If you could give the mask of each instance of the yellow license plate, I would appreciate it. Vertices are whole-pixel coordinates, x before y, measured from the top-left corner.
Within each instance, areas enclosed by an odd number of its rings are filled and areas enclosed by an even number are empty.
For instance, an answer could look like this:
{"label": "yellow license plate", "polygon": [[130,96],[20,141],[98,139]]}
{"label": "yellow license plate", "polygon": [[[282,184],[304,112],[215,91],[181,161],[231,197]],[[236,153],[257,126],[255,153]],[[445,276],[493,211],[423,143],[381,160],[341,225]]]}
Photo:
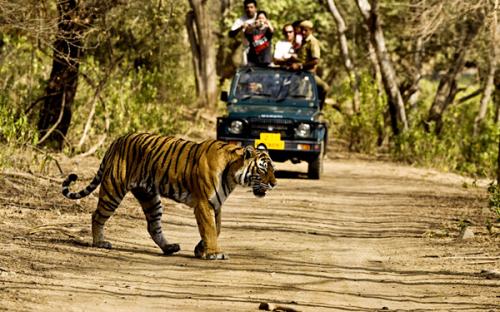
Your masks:
{"label": "yellow license plate", "polygon": [[281,140],[281,134],[279,133],[260,133],[260,139],[256,139],[255,142],[255,147],[257,147],[261,144],[263,144],[268,148],[266,149],[279,150],[284,150],[285,146],[285,142]]}

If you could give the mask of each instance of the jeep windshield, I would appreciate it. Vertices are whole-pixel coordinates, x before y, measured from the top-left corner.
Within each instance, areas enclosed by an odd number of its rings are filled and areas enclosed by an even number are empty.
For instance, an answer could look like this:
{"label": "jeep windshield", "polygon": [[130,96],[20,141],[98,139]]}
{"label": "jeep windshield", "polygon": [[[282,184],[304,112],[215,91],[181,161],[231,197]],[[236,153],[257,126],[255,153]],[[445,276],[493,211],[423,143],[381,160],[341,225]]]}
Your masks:
{"label": "jeep windshield", "polygon": [[260,99],[276,101],[276,103],[294,101],[310,101],[315,99],[315,94],[313,90],[313,76],[308,73],[302,72],[293,72],[276,69],[267,69],[249,68],[239,72],[235,77],[234,83],[235,87],[233,96],[242,102],[252,99]]}

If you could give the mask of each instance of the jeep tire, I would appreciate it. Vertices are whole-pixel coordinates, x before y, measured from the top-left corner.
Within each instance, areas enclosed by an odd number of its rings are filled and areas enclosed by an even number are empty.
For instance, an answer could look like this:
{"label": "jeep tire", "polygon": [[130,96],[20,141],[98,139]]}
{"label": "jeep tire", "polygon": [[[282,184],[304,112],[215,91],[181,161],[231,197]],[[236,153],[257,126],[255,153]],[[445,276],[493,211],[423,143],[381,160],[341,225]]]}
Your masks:
{"label": "jeep tire", "polygon": [[309,162],[308,163],[308,178],[317,180],[320,179],[321,175],[323,172],[323,168],[324,148],[324,143],[322,143],[320,152],[314,159]]}

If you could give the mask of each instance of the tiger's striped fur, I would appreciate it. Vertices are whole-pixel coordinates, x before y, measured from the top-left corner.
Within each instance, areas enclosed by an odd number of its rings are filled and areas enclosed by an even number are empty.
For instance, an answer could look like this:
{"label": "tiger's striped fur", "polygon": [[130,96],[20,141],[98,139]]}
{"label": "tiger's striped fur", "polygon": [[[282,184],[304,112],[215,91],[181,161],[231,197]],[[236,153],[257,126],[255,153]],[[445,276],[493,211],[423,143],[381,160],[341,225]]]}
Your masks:
{"label": "tiger's striped fur", "polygon": [[166,197],[193,207],[201,239],[195,249],[195,256],[207,259],[224,259],[228,257],[220,251],[217,241],[221,228],[221,206],[237,185],[251,187],[255,195],[261,197],[276,185],[273,163],[267,152],[256,150],[252,147],[240,147],[216,140],[207,140],[201,143],[197,143],[173,137],[143,133],[126,135],[115,140],[107,151],[95,176],[88,186],[78,192],[70,192],[69,185],[78,179],[75,174],[70,174],[62,184],[62,194],[69,199],[78,199],[88,196],[100,185],[98,207],[92,215],[92,224],[93,246],[103,248],[111,248],[111,244],[104,239],[104,224],[114,212],[127,192],[131,191],[140,203],[147,219],[149,235],[167,256],[180,250],[179,244],[169,244],[162,232],[161,220],[163,208],[159,197]]}

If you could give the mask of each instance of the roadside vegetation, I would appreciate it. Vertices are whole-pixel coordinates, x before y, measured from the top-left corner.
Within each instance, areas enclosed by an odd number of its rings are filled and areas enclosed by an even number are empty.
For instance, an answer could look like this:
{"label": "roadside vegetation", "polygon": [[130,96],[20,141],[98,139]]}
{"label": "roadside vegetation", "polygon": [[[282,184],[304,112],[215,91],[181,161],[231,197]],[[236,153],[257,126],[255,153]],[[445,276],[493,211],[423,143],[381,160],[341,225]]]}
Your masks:
{"label": "roadside vegetation", "polygon": [[[233,20],[242,14],[241,1],[129,1],[125,3],[111,0],[105,4],[93,1],[53,0],[40,1],[24,0],[15,2],[0,0],[0,145],[0,168],[16,166],[16,156],[26,150],[41,154],[62,151],[68,155],[99,153],[115,136],[132,131],[151,131],[166,134],[192,135],[196,131],[205,132],[213,126],[202,115],[214,116],[224,111],[222,104],[215,99],[209,81],[217,81],[215,93],[228,86],[227,79],[234,69],[236,42],[226,36]],[[497,68],[498,50],[497,18],[498,0],[464,1],[356,1],[348,4],[334,1],[261,1],[258,6],[266,11],[277,29],[274,41],[281,39],[279,29],[286,22],[309,18],[315,23],[315,35],[322,43],[322,76],[332,87],[325,113],[334,142],[350,151],[367,154],[385,154],[397,161],[494,180],[498,178],[500,127],[500,75]],[[78,79],[55,88],[54,63],[65,63]],[[392,83],[397,86],[396,95],[391,91],[389,77],[383,68],[389,65],[395,73]],[[72,42],[69,51],[56,45],[58,40]],[[498,183],[493,183],[492,197],[498,196]],[[385,52],[380,45],[380,34],[384,40]],[[54,93],[60,93],[64,96],[54,100]],[[209,73],[203,70],[211,67],[215,70]],[[70,56],[76,48],[80,54]],[[346,47],[340,42],[345,37]],[[216,50],[216,55],[206,54]]]}

